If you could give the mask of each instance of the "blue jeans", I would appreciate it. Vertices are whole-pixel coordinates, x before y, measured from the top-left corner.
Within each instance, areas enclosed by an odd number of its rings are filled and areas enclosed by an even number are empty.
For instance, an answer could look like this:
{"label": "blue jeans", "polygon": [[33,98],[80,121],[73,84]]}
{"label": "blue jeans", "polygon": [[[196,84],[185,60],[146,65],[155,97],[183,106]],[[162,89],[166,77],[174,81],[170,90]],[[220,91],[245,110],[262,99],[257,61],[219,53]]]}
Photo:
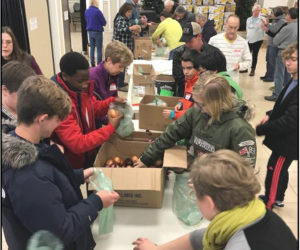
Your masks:
{"label": "blue jeans", "polygon": [[267,71],[265,75],[265,78],[269,80],[273,80],[274,78],[274,74],[276,62],[278,52],[278,48],[277,47],[269,46],[267,48],[266,60],[267,62]]}
{"label": "blue jeans", "polygon": [[97,66],[102,60],[102,54],[103,36],[103,32],[95,31],[88,31],[90,47],[90,55],[91,65],[94,66],[95,66],[95,57],[94,52],[96,46],[97,48]]}
{"label": "blue jeans", "polygon": [[279,49],[277,55],[275,69],[274,77],[275,87],[273,91],[273,96],[277,98],[285,85],[285,83],[286,85],[291,78],[291,75],[287,72],[286,67],[283,61],[282,62],[281,54],[282,50]]}

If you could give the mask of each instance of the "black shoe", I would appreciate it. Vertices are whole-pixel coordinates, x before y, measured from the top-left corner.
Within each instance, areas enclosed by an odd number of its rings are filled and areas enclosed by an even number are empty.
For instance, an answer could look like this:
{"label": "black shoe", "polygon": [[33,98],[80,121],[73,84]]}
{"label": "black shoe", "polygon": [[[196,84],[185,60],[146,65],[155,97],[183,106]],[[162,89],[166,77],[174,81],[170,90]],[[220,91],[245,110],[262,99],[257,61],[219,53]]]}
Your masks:
{"label": "black shoe", "polygon": [[275,80],[270,79],[266,79],[266,78],[262,80],[265,82],[273,82]]}
{"label": "black shoe", "polygon": [[267,79],[265,78],[267,77],[263,76],[259,78],[262,80]]}
{"label": "black shoe", "polygon": [[278,201],[276,200],[274,204],[274,206],[279,207],[284,207],[285,206],[284,201]]}
{"label": "black shoe", "polygon": [[248,69],[244,70],[240,70],[239,73],[248,73]]}
{"label": "black shoe", "polygon": [[259,195],[258,198],[262,200],[265,204],[267,203],[266,196],[264,195]]}
{"label": "black shoe", "polygon": [[271,96],[265,96],[264,99],[268,101],[272,101],[275,102],[277,98],[278,97],[274,97],[273,95]]}
{"label": "black shoe", "polygon": [[255,69],[251,69],[251,71],[249,75],[250,76],[254,76],[255,74]]}

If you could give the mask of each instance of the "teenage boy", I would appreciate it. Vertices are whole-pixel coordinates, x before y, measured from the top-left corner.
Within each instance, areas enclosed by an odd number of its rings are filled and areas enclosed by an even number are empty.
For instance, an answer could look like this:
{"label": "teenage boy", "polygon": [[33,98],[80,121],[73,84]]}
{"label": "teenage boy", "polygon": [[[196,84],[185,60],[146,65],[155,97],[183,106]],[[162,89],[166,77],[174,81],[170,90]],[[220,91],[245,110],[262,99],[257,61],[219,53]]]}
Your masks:
{"label": "teenage boy", "polygon": [[[133,250],[175,250],[216,249],[235,250],[266,249],[279,250],[284,249],[297,250],[297,240],[291,231],[282,219],[275,213],[266,209],[264,203],[255,196],[260,191],[260,185],[255,174],[248,161],[244,159],[238,154],[230,150],[219,150],[212,153],[203,155],[193,162],[190,181],[187,183],[191,188],[191,196],[194,200],[204,218],[211,221],[207,228],[202,228],[186,234],[176,239],[160,245],[152,243],[149,239],[140,237],[133,242],[135,246]],[[156,238],[159,239],[159,233]]]}
{"label": "teenage boy", "polygon": [[183,52],[182,60],[181,62],[183,71],[185,76],[185,87],[184,98],[179,99],[179,100],[178,104],[174,107],[174,110],[164,109],[163,112],[163,117],[168,118],[176,120],[185,113],[186,110],[193,106],[193,102],[192,93],[194,84],[196,83],[198,79],[199,71],[198,72],[199,67],[195,62],[195,57],[196,59],[198,53],[196,50],[192,50],[186,49],[184,53]]}
{"label": "teenage boy", "polygon": [[3,228],[8,248],[15,250],[24,250],[31,235],[40,230],[50,231],[64,243],[64,250],[83,250],[94,249],[95,245],[90,227],[101,209],[111,205],[120,197],[116,192],[101,191],[91,194],[87,199],[83,199],[79,186],[93,174],[93,168],[73,170],[62,153],[56,145],[48,146],[40,140],[49,137],[62,120],[67,117],[71,109],[71,101],[67,94],[53,82],[43,76],[31,76],[24,81],[18,92],[17,112],[18,122],[17,127],[6,134],[2,134],[2,210]]}
{"label": "teenage boy", "polygon": [[2,67],[2,100],[1,98],[2,103],[2,107],[1,118],[5,120],[9,120],[16,123],[17,115],[16,105],[17,103],[17,92],[20,86],[25,79],[30,76],[35,75],[35,73],[31,67],[22,63],[18,61],[11,61],[7,63]]}
{"label": "teenage boy", "polygon": [[117,89],[120,73],[128,66],[133,62],[133,55],[130,49],[123,43],[116,40],[111,42],[106,46],[105,53],[105,60],[99,64],[95,67],[89,69],[89,81],[95,80],[95,86],[94,93],[98,100],[104,100],[112,96],[118,97]]}
{"label": "teenage boy", "polygon": [[265,195],[260,196],[270,210],[273,206],[284,207],[284,199],[286,188],[287,190],[289,176],[288,169],[293,160],[298,160],[298,152],[299,112],[299,95],[298,72],[298,43],[289,46],[284,50],[282,51],[281,56],[285,64],[288,73],[292,74],[292,80],[289,81],[278,97],[274,106],[273,110],[268,111],[260,123],[256,128],[256,134],[259,136],[265,136],[265,140],[263,142],[272,152],[267,165],[267,173],[265,181]]}
{"label": "teenage boy", "polygon": [[108,125],[102,128],[96,129],[95,120],[107,114],[110,104],[113,102],[117,104],[125,103],[125,99],[117,97],[111,97],[103,101],[97,101],[93,94],[94,86],[93,81],[89,81],[89,64],[84,56],[77,52],[68,52],[60,59],[60,66],[61,72],[51,78],[58,84],[58,85],[67,92],[71,99],[72,103],[72,108],[71,112],[65,120],[56,128],[52,137],[53,141],[65,147],[65,154],[71,165],[74,169],[83,168],[87,168],[93,165],[94,160],[97,153],[97,148],[102,144],[109,139],[115,131],[124,115],[120,114],[115,118],[108,115]]}

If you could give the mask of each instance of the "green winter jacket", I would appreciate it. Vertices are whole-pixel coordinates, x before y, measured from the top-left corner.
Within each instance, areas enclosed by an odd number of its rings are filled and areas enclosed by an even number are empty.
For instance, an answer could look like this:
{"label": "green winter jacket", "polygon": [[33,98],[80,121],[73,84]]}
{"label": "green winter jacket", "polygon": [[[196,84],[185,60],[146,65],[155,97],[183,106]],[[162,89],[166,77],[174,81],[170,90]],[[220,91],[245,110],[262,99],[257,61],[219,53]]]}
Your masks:
{"label": "green winter jacket", "polygon": [[165,132],[150,145],[146,149],[142,155],[141,160],[146,166],[150,166],[158,158],[162,158],[163,156],[164,150],[174,146],[177,141],[187,138],[191,146],[188,151],[189,157],[189,166],[194,158],[203,154],[213,152],[222,149],[230,149],[238,153],[243,157],[249,159],[252,167],[255,167],[256,157],[256,149],[255,132],[251,125],[243,118],[247,110],[244,100],[237,100],[237,103],[233,110],[225,113],[221,116],[220,121],[215,121],[208,127],[209,116],[198,109],[193,107],[186,111],[186,113],[177,120],[172,123],[166,128]]}

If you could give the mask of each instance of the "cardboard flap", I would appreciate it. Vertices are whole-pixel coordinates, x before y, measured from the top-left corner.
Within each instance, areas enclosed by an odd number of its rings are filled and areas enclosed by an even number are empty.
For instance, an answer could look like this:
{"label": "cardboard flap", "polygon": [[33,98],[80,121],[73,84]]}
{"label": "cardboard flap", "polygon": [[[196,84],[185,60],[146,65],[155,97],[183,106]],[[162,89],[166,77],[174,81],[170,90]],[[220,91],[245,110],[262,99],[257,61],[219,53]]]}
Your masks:
{"label": "cardboard flap", "polygon": [[163,168],[101,168],[105,175],[112,180],[114,189],[117,190],[148,190],[161,191],[162,187],[162,174]]}
{"label": "cardboard flap", "polygon": [[163,167],[182,168],[187,168],[187,151],[185,146],[175,146],[171,148],[166,150],[165,149],[164,156]]}

